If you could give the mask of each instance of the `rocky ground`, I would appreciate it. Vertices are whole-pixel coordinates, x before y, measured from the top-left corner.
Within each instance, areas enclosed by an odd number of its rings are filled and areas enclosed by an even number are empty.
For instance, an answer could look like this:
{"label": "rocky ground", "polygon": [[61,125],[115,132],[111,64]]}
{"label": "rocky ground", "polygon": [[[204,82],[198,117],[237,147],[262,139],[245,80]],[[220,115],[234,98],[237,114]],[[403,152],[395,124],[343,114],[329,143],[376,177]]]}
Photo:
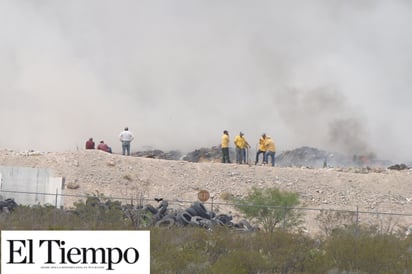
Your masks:
{"label": "rocky ground", "polygon": [[[256,165],[223,164],[216,162],[191,162],[180,160],[169,160],[111,154],[96,150],[84,150],[60,153],[18,152],[0,149],[0,165],[7,166],[40,167],[52,169],[54,176],[61,176],[65,178],[65,206],[69,207],[83,195],[99,193],[109,197],[120,198],[126,203],[143,199],[143,203],[157,204],[154,198],[163,198],[168,200],[171,207],[184,207],[197,200],[197,195],[200,190],[210,191],[211,199],[205,204],[209,210],[213,206],[213,210],[232,214],[240,218],[228,202],[227,197],[231,195],[238,196],[246,195],[253,186],[261,188],[274,187],[299,193],[307,221],[306,230],[315,230],[314,220],[320,209],[355,210],[362,212],[380,212],[402,214],[393,216],[389,215],[379,215],[393,217],[392,222],[398,222],[407,227],[412,225],[412,174],[410,169],[394,170],[386,168],[350,167],[330,167],[322,168],[300,167],[275,167]],[[372,213],[365,213],[360,215],[372,217]]]}

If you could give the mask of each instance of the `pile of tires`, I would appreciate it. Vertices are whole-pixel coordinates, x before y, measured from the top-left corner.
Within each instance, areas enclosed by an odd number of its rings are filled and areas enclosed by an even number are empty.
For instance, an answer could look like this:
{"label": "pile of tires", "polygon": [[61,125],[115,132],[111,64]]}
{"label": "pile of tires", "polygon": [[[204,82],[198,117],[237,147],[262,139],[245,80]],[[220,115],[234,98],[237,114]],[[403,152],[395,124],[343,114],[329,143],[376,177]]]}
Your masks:
{"label": "pile of tires", "polygon": [[0,202],[0,212],[6,212],[6,213],[14,210],[17,206],[17,204],[13,198],[8,198],[8,199],[1,201]]}
{"label": "pile of tires", "polygon": [[203,203],[197,202],[192,203],[191,206],[181,211],[168,210],[168,201],[161,201],[160,205],[156,208],[151,205],[145,205],[142,209],[152,214],[153,221],[152,222],[154,226],[168,228],[174,226],[195,226],[208,229],[212,229],[217,226],[225,226],[233,228],[237,230],[246,231],[253,231],[257,228],[252,227],[247,220],[243,220],[238,223],[234,223],[232,220],[232,216],[225,214],[216,214],[215,212],[207,210]]}

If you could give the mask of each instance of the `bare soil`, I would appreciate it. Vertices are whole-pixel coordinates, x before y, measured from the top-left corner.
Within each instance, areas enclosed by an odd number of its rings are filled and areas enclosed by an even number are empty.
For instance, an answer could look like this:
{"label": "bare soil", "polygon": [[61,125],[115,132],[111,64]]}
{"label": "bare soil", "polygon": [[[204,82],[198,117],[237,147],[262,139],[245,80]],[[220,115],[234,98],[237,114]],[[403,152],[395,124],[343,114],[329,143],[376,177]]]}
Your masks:
{"label": "bare soil", "polygon": [[229,213],[241,218],[227,200],[227,196],[244,196],[253,187],[263,188],[276,187],[282,190],[297,192],[300,196],[301,206],[305,208],[306,219],[310,224],[306,226],[309,231],[314,229],[314,220],[320,209],[349,210],[363,212],[367,215],[377,212],[394,213],[397,222],[407,227],[412,225],[412,170],[364,169],[360,168],[301,168],[227,164],[211,162],[195,163],[180,161],[153,159],[112,154],[96,150],[84,150],[59,153],[19,152],[0,150],[0,165],[7,166],[37,167],[48,168],[53,171],[54,176],[61,176],[65,178],[65,194],[70,196],[64,197],[65,207],[70,207],[84,195],[100,193],[108,197],[125,199],[121,202],[135,203],[139,200],[156,205],[155,198],[167,199],[171,207],[184,207],[198,199],[197,195],[200,190],[207,190],[212,197],[205,203],[209,209],[213,206],[214,211]]}

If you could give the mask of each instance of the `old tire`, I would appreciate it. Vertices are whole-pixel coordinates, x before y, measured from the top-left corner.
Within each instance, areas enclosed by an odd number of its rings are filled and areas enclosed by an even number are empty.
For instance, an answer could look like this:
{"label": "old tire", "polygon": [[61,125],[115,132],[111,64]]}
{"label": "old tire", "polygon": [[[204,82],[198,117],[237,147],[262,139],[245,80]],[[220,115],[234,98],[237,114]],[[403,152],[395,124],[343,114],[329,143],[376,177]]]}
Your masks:
{"label": "old tire", "polygon": [[145,205],[144,208],[144,209],[148,211],[154,215],[158,213],[158,210],[154,207],[152,205],[148,204],[149,205]]}
{"label": "old tire", "polygon": [[183,225],[187,225],[190,224],[192,216],[191,214],[186,211],[184,211],[178,214],[178,219]]}
{"label": "old tire", "polygon": [[172,227],[175,223],[175,220],[172,218],[164,218],[156,222],[155,226],[158,227],[168,228]]}
{"label": "old tire", "polygon": [[191,207],[195,209],[197,213],[198,216],[208,219],[210,219],[210,217],[208,213],[207,214],[207,210],[203,204],[199,202],[194,202]]}

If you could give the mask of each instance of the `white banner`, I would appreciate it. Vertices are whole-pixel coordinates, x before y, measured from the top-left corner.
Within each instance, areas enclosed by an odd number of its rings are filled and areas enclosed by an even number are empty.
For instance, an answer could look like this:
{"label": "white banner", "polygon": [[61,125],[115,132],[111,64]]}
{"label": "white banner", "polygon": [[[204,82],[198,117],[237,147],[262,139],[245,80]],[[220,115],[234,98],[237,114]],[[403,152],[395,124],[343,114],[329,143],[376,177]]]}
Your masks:
{"label": "white banner", "polygon": [[1,272],[8,274],[101,274],[105,273],[116,274],[150,274],[150,231],[1,231]]}

